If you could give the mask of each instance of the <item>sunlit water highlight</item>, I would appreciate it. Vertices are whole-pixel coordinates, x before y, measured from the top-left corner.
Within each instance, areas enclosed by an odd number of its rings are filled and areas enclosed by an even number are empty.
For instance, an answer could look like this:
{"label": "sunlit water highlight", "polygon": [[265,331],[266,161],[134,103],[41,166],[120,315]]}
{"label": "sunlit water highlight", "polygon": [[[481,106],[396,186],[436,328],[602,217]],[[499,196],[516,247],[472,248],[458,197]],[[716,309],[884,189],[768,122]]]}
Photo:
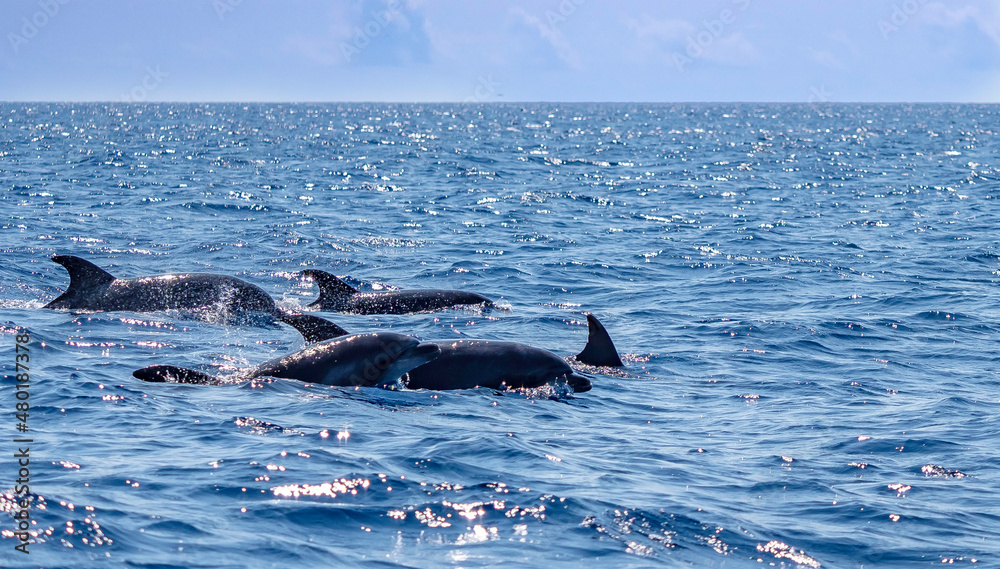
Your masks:
{"label": "sunlit water highlight", "polygon": [[[5,567],[305,567],[578,566],[843,567],[995,566],[1000,560],[1000,396],[996,347],[1000,336],[998,106],[967,105],[208,105],[4,104],[0,106],[0,320],[4,411],[13,411],[14,336],[20,326],[32,335],[31,435],[35,533],[30,557],[14,552],[13,518],[0,515],[0,563]],[[226,326],[182,313],[73,313],[41,309],[69,283],[65,270],[47,259],[56,253],[81,255],[122,278],[186,271],[235,275],[265,288],[284,308],[303,309],[318,293],[298,272],[313,267],[343,275],[360,288],[461,288],[497,299],[505,309],[392,316],[328,315],[350,331],[399,331],[434,340],[473,338],[522,341],[571,357],[587,340],[585,312],[595,313],[607,327],[629,366],[615,373],[598,370],[592,391],[575,395],[555,387],[525,393],[396,391],[332,388],[279,380],[211,386],[144,384],[130,376],[134,369],[163,362],[225,375],[303,346],[295,331],[278,325]],[[9,460],[1,464],[0,487],[10,493],[17,473]],[[3,426],[8,442],[15,432],[11,412]],[[0,453],[9,457],[16,444],[0,441]],[[14,512],[9,493],[0,509]]]}

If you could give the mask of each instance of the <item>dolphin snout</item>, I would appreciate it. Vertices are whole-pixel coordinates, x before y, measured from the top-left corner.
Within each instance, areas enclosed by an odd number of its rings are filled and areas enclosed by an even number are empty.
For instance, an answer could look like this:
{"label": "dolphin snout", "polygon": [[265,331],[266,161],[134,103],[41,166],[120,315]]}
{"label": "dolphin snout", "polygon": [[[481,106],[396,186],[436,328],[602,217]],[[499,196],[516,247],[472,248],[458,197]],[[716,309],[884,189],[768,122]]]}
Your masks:
{"label": "dolphin snout", "polygon": [[584,375],[577,373],[571,373],[566,376],[567,382],[570,387],[572,387],[575,392],[583,392],[591,390],[592,386],[592,382],[590,378]]}

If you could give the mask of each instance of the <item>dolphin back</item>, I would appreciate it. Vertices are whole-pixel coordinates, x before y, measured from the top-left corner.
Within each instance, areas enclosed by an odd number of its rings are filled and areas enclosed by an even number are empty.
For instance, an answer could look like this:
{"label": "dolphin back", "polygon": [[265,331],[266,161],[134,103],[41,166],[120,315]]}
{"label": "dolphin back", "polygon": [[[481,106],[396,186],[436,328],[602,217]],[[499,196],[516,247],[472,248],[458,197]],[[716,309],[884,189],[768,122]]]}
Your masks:
{"label": "dolphin back", "polygon": [[435,344],[422,343],[412,337],[394,333],[380,332],[339,337],[309,346],[297,352],[262,363],[248,371],[246,375],[250,377],[266,376],[334,386],[356,386],[371,387],[391,384],[407,372],[438,357],[440,350]]}
{"label": "dolphin back", "polygon": [[501,390],[508,389],[534,388],[549,382],[565,379],[572,384],[589,385],[582,378],[570,377],[574,372],[564,359],[546,350],[515,342],[476,340],[461,340],[439,343],[442,352],[438,358],[409,372],[407,386],[412,389],[449,390],[482,387]]}
{"label": "dolphin back", "polygon": [[169,382],[176,383],[199,384],[219,384],[222,382],[217,378],[205,373],[181,367],[168,365],[153,365],[134,371],[133,376],[143,381],[159,383],[165,383]]}
{"label": "dolphin back", "polygon": [[116,280],[114,276],[92,263],[79,257],[67,255],[57,255],[52,257],[53,261],[65,267],[70,277],[70,284],[64,293],[44,306],[53,309],[68,308],[77,308],[80,301],[89,294],[96,293]]}
{"label": "dolphin back", "polygon": [[611,367],[623,367],[624,365],[607,331],[597,318],[591,314],[587,314],[589,332],[588,341],[583,351],[576,356],[577,361],[589,365]]}

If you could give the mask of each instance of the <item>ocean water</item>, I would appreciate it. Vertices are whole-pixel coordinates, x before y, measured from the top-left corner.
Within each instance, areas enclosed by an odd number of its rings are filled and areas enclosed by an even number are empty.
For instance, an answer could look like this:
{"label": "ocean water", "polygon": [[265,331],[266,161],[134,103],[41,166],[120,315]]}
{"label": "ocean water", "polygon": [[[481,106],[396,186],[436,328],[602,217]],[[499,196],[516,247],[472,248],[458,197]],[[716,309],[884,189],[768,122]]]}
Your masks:
{"label": "ocean water", "polygon": [[[0,404],[3,408],[0,443],[0,567],[580,567],[992,567],[1000,565],[1000,292],[1000,154],[1000,107],[994,105],[520,104],[450,105],[330,104],[0,104]],[[42,309],[69,284],[66,271],[48,259],[55,254],[77,254],[124,278],[185,271],[234,275],[263,287],[286,309],[304,309],[318,291],[297,272],[314,267],[345,275],[360,288],[461,288],[499,299],[504,309],[390,316],[324,315],[352,331],[392,330],[426,339],[477,338],[520,341],[571,357],[587,340],[586,311],[601,318],[628,364],[623,371],[598,370],[590,392],[399,391],[327,387],[282,381],[205,386],[146,384],[131,377],[136,368],[164,362],[224,375],[304,346],[293,329],[273,324],[229,325],[180,313],[88,313]],[[18,437],[30,437],[31,538],[28,556],[18,551],[16,487]],[[30,413],[27,433],[16,431],[16,334],[30,333]]]}

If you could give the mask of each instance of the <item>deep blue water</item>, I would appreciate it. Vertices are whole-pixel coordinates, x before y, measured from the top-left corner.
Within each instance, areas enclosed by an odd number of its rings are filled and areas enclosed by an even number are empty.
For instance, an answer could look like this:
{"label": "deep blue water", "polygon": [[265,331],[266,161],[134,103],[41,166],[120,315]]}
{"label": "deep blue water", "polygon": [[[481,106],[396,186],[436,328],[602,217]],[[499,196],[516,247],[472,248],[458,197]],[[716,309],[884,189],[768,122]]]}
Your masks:
{"label": "deep blue water", "polygon": [[[0,481],[8,514],[15,480],[14,358],[16,329],[31,332],[31,482],[35,538],[27,556],[15,551],[14,518],[0,515],[2,567],[580,567],[863,567],[998,566],[1000,545],[1000,291],[1000,138],[1000,107],[993,105],[370,105],[0,104],[0,363],[3,367]],[[522,341],[569,357],[584,347],[586,311],[602,319],[629,365],[622,374],[598,374],[592,392],[402,391],[311,386],[291,381],[213,386],[143,384],[130,376],[139,367],[165,362],[223,374],[303,347],[296,332],[280,326],[224,326],[171,313],[78,313],[41,309],[69,284],[65,270],[48,259],[55,253],[81,255],[122,278],[177,272],[212,272],[238,276],[267,289],[284,308],[302,309],[317,293],[297,272],[310,266],[349,276],[360,287],[463,288],[501,300],[507,310],[372,317],[324,314],[352,331],[391,330],[429,339],[465,337]]]}

